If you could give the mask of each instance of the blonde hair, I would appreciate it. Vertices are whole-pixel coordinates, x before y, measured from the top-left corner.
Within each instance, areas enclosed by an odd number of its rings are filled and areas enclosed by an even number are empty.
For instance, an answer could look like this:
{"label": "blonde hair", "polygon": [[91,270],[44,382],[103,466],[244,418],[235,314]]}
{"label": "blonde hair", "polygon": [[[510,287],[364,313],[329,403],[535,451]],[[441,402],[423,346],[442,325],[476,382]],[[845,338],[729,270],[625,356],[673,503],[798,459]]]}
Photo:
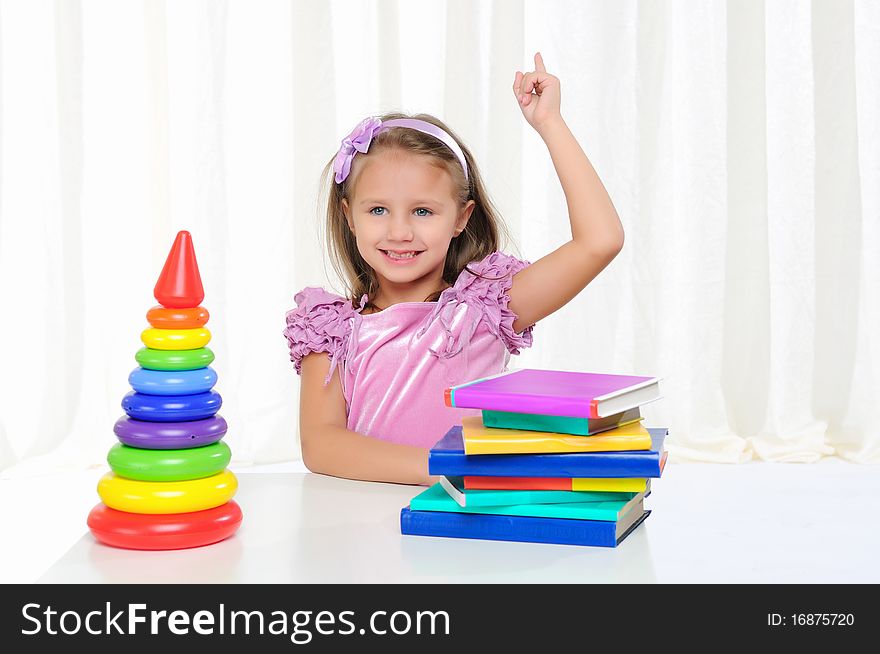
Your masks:
{"label": "blonde hair", "polygon": [[[432,163],[446,170],[451,176],[460,209],[472,198],[475,206],[465,229],[450,242],[441,278],[451,286],[469,263],[481,259],[499,249],[499,240],[508,241],[507,230],[485,188],[472,154],[455,133],[437,118],[428,114],[408,115],[393,111],[379,117],[383,121],[401,118],[413,118],[427,121],[446,131],[459,145],[465,157],[469,174],[466,180],[461,164],[454,153],[437,138],[413,129],[397,127],[382,132],[373,138],[368,153],[359,153],[355,156],[350,174],[340,185],[335,182],[332,166],[336,153],[323,169],[322,178],[325,187],[329,184],[325,229],[326,243],[333,267],[346,284],[346,292],[351,299],[353,308],[357,308],[362,295],[367,294],[370,301],[367,306],[373,306],[371,300],[379,286],[376,274],[359,253],[355,236],[349,228],[342,206],[342,199],[350,199],[364,161],[357,165],[359,159],[367,159],[382,151],[397,150],[432,157]],[[423,301],[436,301],[443,289],[439,289]]]}

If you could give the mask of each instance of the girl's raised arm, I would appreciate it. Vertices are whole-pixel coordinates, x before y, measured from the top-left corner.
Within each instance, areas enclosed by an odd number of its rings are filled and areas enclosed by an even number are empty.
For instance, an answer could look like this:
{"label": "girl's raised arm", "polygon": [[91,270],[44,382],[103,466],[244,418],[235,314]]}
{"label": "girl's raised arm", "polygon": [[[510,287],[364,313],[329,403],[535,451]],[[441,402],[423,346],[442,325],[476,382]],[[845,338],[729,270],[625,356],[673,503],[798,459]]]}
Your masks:
{"label": "girl's raised arm", "polygon": [[562,118],[560,111],[560,84],[558,78],[547,73],[540,53],[535,54],[535,71],[527,73],[516,72],[513,90],[525,119],[539,134],[547,146],[566,198],[573,239],[514,275],[509,293],[509,308],[518,316],[512,327],[518,333],[567,304],[613,260],[623,247],[624,235],[620,220],[607,192],[584,152]]}

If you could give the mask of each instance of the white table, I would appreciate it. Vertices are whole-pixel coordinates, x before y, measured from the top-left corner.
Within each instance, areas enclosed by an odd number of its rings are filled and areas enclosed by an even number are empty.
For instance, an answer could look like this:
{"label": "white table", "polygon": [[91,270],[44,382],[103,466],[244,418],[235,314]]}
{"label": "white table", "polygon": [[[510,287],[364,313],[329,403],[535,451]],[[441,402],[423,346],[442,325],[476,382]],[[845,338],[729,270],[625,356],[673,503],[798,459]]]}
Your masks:
{"label": "white table", "polygon": [[880,528],[873,508],[880,468],[832,460],[814,465],[766,464],[723,465],[695,464],[669,465],[645,504],[654,513],[617,548],[604,548],[404,536],[399,531],[399,510],[421,489],[417,487],[351,481],[305,473],[239,473],[237,500],[245,514],[242,527],[232,539],[202,548],[161,552],[131,551],[104,546],[87,533],[38,581],[43,582],[115,583],[192,582],[208,583],[343,582],[456,582],[641,583],[664,582],[879,582],[880,574],[873,560],[880,547]]}

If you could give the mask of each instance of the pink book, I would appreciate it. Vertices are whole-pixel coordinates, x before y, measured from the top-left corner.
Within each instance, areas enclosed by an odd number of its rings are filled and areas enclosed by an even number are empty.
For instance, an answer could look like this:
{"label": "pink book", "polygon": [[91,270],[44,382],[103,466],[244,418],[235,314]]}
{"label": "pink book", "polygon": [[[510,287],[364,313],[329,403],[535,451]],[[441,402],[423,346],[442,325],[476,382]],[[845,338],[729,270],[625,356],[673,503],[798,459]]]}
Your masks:
{"label": "pink book", "polygon": [[444,392],[445,404],[450,407],[597,419],[625,411],[660,398],[658,377],[652,377],[531,369],[509,371],[448,388]]}

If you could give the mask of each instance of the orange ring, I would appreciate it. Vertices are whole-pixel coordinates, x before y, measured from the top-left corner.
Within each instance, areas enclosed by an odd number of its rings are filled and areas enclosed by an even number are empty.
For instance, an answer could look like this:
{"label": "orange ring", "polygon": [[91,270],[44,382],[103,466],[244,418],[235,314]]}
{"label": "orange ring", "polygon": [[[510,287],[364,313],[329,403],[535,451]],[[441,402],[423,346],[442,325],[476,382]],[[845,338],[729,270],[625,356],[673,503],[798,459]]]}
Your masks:
{"label": "orange ring", "polygon": [[150,309],[147,313],[147,319],[151,326],[158,329],[185,329],[201,327],[207,323],[209,318],[209,314],[208,310],[201,306],[186,308],[168,308],[158,305]]}

